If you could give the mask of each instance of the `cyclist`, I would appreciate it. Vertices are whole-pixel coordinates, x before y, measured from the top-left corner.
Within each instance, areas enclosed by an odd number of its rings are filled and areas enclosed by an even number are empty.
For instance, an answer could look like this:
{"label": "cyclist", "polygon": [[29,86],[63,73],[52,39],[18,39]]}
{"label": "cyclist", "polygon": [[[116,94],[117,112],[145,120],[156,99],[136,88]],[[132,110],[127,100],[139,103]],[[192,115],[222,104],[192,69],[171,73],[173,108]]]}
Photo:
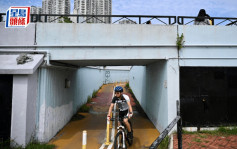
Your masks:
{"label": "cyclist", "polygon": [[[112,102],[109,109],[107,117],[110,119],[110,116],[115,103],[117,103],[119,110],[119,118],[120,120],[123,119],[123,121],[125,124],[128,131],[128,137],[129,139],[133,139],[133,133],[132,131],[129,123],[128,120],[129,119],[132,117],[133,113],[132,106],[131,107],[129,96],[126,95],[121,92],[123,92],[123,88],[120,86],[116,86],[114,90],[115,91],[115,95],[112,100]],[[120,126],[120,122],[118,120],[118,122]]]}

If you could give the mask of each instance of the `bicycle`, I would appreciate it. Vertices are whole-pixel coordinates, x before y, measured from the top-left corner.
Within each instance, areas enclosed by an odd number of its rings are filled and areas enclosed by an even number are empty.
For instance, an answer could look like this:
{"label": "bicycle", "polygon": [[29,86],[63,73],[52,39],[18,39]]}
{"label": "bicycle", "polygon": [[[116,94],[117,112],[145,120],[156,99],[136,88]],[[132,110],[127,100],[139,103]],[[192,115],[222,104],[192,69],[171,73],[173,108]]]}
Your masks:
{"label": "bicycle", "polygon": [[[127,149],[127,147],[126,140],[130,147],[132,145],[133,141],[134,140],[130,139],[132,140],[128,139],[127,135],[128,131],[126,127],[124,122],[123,121],[124,117],[123,119],[119,119],[120,124],[117,128],[117,133],[114,140],[114,149]],[[129,125],[130,123],[131,130],[133,133],[132,124],[131,122],[128,118]]]}

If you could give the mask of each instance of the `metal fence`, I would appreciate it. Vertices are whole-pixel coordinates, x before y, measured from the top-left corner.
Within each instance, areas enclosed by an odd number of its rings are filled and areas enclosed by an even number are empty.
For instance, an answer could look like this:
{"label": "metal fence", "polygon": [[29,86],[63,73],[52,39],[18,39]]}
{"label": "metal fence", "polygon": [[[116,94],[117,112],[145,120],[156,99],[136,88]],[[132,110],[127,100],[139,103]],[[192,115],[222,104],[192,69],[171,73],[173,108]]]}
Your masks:
{"label": "metal fence", "polygon": [[97,23],[112,24],[116,24],[120,23],[120,24],[124,23],[129,24],[145,24],[149,21],[151,21],[153,25],[154,24],[164,24],[169,25],[176,24],[176,16],[158,16],[132,15],[66,15],[46,14],[31,14],[31,22],[53,22],[64,19],[69,18],[74,23]]}
{"label": "metal fence", "polygon": [[[237,18],[233,18],[221,17],[210,17],[209,20],[211,20],[213,26],[214,25],[224,25],[226,26],[237,25]],[[195,20],[196,17],[190,16],[178,16],[177,19],[177,23],[180,25],[186,25],[193,24]]]}
{"label": "metal fence", "polygon": [[[172,25],[176,24],[181,25],[193,25],[194,22],[196,17],[190,16],[159,16],[139,15],[76,15],[66,14],[68,15],[62,14],[31,14],[31,22],[37,22],[58,23],[64,23],[62,22],[71,23],[94,23],[115,24],[147,24],[150,20],[151,24],[153,24]],[[212,25],[224,25],[226,26],[237,25],[237,18],[223,17],[210,17],[210,19],[212,23]],[[0,22],[4,22],[6,18],[6,13],[0,13]]]}
{"label": "metal fence", "polygon": [[177,129],[178,145],[178,149],[182,149],[182,120],[180,116],[180,102],[178,101],[176,102],[177,106],[177,116],[166,128],[160,135],[151,145],[149,148],[150,149],[157,149],[160,144],[172,129],[177,123]]}

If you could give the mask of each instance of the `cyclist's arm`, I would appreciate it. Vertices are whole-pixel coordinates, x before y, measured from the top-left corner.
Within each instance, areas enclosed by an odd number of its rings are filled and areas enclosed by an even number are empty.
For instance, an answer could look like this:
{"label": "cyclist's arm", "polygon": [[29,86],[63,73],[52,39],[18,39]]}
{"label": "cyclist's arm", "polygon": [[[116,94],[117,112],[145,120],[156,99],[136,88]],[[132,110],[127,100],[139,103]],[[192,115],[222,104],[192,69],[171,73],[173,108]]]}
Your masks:
{"label": "cyclist's arm", "polygon": [[110,107],[109,108],[108,115],[106,116],[110,116],[113,108],[114,107],[114,103],[111,103]]}
{"label": "cyclist's arm", "polygon": [[133,111],[130,101],[127,101],[128,106],[129,108],[129,112],[132,113],[133,113]]}

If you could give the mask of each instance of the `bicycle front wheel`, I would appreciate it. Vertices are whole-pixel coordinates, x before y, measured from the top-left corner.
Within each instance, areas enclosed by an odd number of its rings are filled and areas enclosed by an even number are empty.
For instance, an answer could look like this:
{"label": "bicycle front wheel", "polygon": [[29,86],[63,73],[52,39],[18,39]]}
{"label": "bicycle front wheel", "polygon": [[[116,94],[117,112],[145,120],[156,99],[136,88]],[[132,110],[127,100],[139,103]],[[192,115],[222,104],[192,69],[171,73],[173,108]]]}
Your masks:
{"label": "bicycle front wheel", "polygon": [[116,135],[115,137],[114,144],[114,149],[127,149],[126,141],[125,140],[123,145],[123,139],[126,139],[124,138],[123,138],[123,134],[120,130]]}

